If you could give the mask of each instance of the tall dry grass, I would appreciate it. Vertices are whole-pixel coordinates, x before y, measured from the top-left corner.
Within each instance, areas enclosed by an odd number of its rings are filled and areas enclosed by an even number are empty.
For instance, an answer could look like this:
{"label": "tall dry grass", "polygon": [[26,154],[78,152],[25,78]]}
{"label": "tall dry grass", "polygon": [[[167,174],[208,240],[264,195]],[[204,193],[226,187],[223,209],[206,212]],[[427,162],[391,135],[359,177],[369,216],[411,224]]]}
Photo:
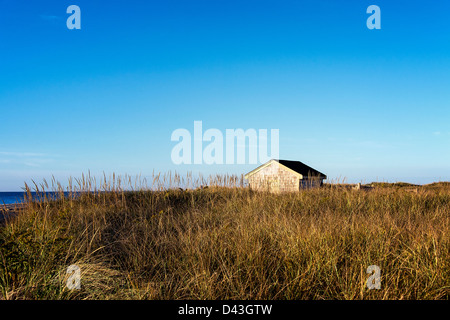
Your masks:
{"label": "tall dry grass", "polygon": [[[4,299],[449,299],[450,294],[450,186],[441,184],[418,188],[415,192],[398,186],[376,187],[368,192],[352,190],[335,184],[296,193],[276,194],[250,191],[240,176],[195,177],[168,174],[154,176],[149,179],[110,176],[97,180],[89,175],[70,180],[67,189],[54,180],[26,187],[29,197],[25,211],[0,228],[0,296]],[[368,290],[366,269],[370,264],[381,267],[381,290]],[[68,266],[74,264],[81,268],[81,290],[69,290],[66,286]],[[48,199],[42,191],[51,189],[60,193],[60,200]],[[31,199],[32,190],[40,192],[40,197]]]}

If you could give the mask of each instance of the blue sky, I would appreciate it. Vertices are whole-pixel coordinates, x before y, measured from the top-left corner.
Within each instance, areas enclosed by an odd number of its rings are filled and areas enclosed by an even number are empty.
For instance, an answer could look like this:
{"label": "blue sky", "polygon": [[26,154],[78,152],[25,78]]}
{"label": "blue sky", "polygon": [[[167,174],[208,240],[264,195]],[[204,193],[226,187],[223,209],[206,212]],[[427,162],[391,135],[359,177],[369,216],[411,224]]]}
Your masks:
{"label": "blue sky", "polygon": [[[188,1],[40,1],[0,0],[0,191],[20,190],[25,181],[47,179],[53,175],[63,182],[70,176],[77,177],[90,170],[93,175],[108,173],[150,175],[154,170],[163,172],[246,173],[255,165],[174,165],[171,160],[171,150],[177,143],[170,140],[171,133],[179,127],[193,131],[194,120],[202,120],[203,128],[232,129],[280,129],[280,158],[301,161],[327,174],[330,179],[345,179],[349,182],[404,181],[417,183],[450,180],[450,44],[450,1],[324,1],[224,1],[220,0]],[[81,8],[81,30],[68,30],[66,8],[73,3]],[[366,8],[373,3],[381,8],[381,30],[368,30]]]}

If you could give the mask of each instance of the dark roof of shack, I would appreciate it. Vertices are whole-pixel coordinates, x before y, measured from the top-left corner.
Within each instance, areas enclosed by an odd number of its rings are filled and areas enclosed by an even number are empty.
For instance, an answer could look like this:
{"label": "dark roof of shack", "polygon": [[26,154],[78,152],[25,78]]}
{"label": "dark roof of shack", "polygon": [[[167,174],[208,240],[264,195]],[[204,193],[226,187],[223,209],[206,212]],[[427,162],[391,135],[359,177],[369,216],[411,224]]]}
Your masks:
{"label": "dark roof of shack", "polygon": [[259,171],[259,169],[269,164],[270,162],[275,161],[284,166],[305,177],[305,178],[309,176],[318,178],[317,177],[321,179],[327,179],[326,175],[311,167],[299,161],[285,160],[277,159],[273,159],[268,162],[256,168],[250,172],[245,175],[247,176],[251,175]]}
{"label": "dark roof of shack", "polygon": [[326,175],[311,167],[299,161],[285,160],[274,160],[294,171],[306,177],[311,176],[315,177],[319,177],[323,179],[327,179]]}

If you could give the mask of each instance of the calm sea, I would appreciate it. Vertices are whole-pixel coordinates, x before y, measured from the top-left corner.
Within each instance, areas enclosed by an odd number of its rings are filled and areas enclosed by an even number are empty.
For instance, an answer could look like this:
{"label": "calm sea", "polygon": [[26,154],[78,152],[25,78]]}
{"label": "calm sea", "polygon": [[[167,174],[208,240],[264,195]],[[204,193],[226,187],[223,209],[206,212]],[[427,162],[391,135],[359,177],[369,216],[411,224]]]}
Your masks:
{"label": "calm sea", "polygon": [[[25,193],[23,192],[0,192],[0,205],[5,204],[9,204],[20,203],[24,202],[24,197]],[[48,198],[52,198],[54,199],[58,197],[60,193],[54,192],[46,192]],[[39,196],[34,192],[32,192],[32,197],[37,199],[40,196],[43,194],[39,194]]]}
{"label": "calm sea", "polygon": [[8,204],[19,203],[24,201],[24,192],[0,192],[0,205],[3,204]]}

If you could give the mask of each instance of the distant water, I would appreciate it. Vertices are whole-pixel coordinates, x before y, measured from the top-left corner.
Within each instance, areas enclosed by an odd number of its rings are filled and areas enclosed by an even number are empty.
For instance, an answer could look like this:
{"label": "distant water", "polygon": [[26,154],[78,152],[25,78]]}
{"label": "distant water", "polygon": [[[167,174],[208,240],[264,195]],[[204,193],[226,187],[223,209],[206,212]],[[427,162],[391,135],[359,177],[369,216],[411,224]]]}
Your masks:
{"label": "distant water", "polygon": [[20,203],[24,201],[24,192],[0,192],[0,205],[5,204],[9,204]]}
{"label": "distant water", "polygon": [[[6,204],[23,203],[25,194],[24,192],[0,192],[0,205]],[[59,197],[59,193],[55,192],[46,192],[47,197],[51,199],[55,199]],[[38,200],[39,197],[43,197],[41,193],[37,194],[36,192],[31,192],[32,198]]]}

